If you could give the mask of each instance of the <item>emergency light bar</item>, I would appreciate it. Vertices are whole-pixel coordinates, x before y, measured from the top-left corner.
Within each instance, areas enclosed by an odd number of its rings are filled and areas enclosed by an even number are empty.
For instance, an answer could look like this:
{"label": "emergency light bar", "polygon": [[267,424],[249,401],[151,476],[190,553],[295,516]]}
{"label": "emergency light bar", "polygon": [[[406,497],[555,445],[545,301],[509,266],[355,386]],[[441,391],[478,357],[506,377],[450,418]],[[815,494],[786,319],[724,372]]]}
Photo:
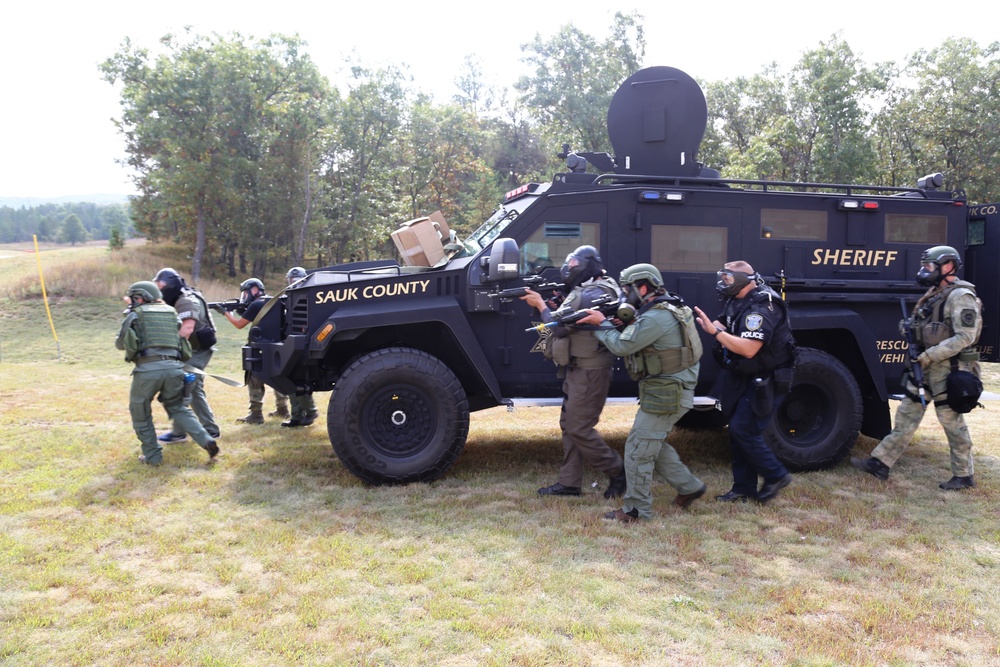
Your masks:
{"label": "emergency light bar", "polygon": [[672,203],[678,204],[684,202],[684,193],[677,192],[642,191],[639,196],[640,200],[645,202]]}
{"label": "emergency light bar", "polygon": [[877,211],[879,208],[879,203],[874,201],[842,200],[838,204],[838,208],[841,210],[856,210]]}

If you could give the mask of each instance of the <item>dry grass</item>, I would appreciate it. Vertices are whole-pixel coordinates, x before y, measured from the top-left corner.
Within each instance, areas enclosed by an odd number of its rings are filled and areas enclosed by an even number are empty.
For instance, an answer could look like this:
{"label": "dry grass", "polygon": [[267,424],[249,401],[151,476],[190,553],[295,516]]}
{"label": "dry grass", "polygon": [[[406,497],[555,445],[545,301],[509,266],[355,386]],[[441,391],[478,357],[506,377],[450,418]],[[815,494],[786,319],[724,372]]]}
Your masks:
{"label": "dry grass", "polygon": [[[846,467],[802,475],[769,507],[697,502],[688,513],[672,508],[670,488],[657,485],[653,520],[632,526],[610,525],[598,517],[612,507],[600,495],[605,479],[579,499],[538,499],[534,489],[552,482],[560,457],[556,408],[495,409],[474,415],[468,448],[445,478],[434,484],[370,489],[348,474],[333,456],[322,426],[288,432],[273,420],[258,428],[233,423],[245,409],[246,391],[209,381],[209,396],[223,429],[221,461],[210,467],[192,442],[168,446],[163,467],[140,467],[127,410],[128,369],[111,345],[120,309],[114,297],[66,299],[53,309],[63,353],[57,362],[43,308],[1,300],[3,349],[0,377],[0,663],[7,665],[581,665],[987,665],[1000,663],[998,488],[1000,444],[1000,401],[968,416],[976,447],[978,489],[969,493],[941,493],[936,484],[949,476],[947,447],[937,422],[930,415],[886,484]],[[724,434],[678,431],[670,439],[713,493],[728,490],[730,479]],[[225,330],[213,372],[238,378],[240,332]],[[620,450],[634,409],[618,405],[606,409],[601,429]],[[1000,373],[988,365],[987,388],[1000,392]],[[142,278],[159,260],[134,258]],[[81,249],[52,252],[77,262]],[[865,440],[857,450],[866,455],[875,443]],[[0,290],[13,277],[0,271]]]}

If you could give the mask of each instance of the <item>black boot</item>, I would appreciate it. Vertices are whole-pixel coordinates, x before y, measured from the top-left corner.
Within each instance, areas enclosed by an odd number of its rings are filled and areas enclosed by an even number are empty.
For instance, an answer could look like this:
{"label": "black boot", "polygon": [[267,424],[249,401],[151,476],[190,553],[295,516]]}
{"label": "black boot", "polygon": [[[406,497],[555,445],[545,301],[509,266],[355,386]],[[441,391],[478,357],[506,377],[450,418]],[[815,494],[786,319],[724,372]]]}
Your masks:
{"label": "black boot", "polygon": [[610,476],[609,484],[604,494],[604,499],[610,499],[614,497],[621,497],[625,492],[627,488],[627,479],[624,470],[617,476]]}
{"label": "black boot", "polygon": [[974,488],[976,485],[973,476],[969,475],[964,477],[954,476],[949,480],[940,484],[939,487],[944,490],[961,490],[969,488]]}
{"label": "black boot", "polygon": [[873,457],[866,459],[862,459],[855,457],[851,457],[850,464],[854,467],[870,474],[879,479],[884,481],[888,479],[890,468],[878,459]]}

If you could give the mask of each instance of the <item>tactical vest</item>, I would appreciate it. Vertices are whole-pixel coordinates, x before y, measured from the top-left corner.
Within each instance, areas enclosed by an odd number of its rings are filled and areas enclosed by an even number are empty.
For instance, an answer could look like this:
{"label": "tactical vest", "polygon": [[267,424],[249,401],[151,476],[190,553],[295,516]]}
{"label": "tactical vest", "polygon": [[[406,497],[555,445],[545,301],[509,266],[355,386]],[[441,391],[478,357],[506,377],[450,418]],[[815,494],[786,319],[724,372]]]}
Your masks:
{"label": "tactical vest", "polygon": [[938,292],[920,300],[914,310],[913,316],[912,329],[916,346],[921,351],[938,344],[954,335],[954,328],[952,320],[944,315],[944,310],[948,300],[954,291],[963,292],[970,294],[977,299],[974,284],[959,280],[945,287]]}
{"label": "tactical vest", "polygon": [[193,350],[206,350],[211,348],[217,341],[216,329],[212,318],[211,311],[201,293],[185,286],[182,290],[183,296],[194,297],[199,302],[202,308],[202,318],[197,320],[197,325],[189,339],[191,345]]}
{"label": "tactical vest", "polygon": [[677,297],[672,295],[654,300],[649,307],[643,307],[639,312],[639,316],[648,309],[668,310],[679,323],[683,341],[683,347],[660,350],[651,345],[625,358],[626,368],[633,379],[640,380],[646,376],[671,375],[695,365],[701,358],[703,349],[696,325],[692,310]]}
{"label": "tactical vest", "polygon": [[742,321],[747,310],[755,304],[777,305],[781,312],[781,317],[773,332],[772,337],[754,357],[748,359],[737,355],[735,365],[738,372],[745,375],[762,376],[768,375],[777,368],[793,366],[795,356],[795,343],[790,324],[787,304],[769,287],[763,286],[751,292],[743,299],[737,301],[735,312],[730,321],[735,322]]}
{"label": "tactical vest", "polygon": [[177,350],[180,355],[181,347],[177,314],[172,306],[155,303],[142,305],[134,309],[137,318],[134,324],[140,355],[149,349],[162,348]]}
{"label": "tactical vest", "polygon": [[[601,368],[611,366],[614,362],[614,355],[601,345],[590,329],[572,327],[569,337],[569,347],[570,365],[582,368]],[[598,288],[605,293],[620,299],[622,292],[616,281],[605,276],[593,280],[589,285],[581,286],[581,290],[586,289]],[[577,292],[574,296],[572,292],[571,297],[559,310],[568,309],[572,312],[585,306],[581,302],[581,292]]]}

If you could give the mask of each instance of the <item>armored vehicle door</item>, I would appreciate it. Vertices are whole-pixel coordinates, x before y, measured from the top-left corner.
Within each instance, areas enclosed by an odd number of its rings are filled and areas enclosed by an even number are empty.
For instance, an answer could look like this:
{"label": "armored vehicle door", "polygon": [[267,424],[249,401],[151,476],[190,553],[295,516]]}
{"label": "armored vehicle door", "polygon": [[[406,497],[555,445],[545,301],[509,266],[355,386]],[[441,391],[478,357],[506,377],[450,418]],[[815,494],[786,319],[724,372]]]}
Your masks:
{"label": "armored vehicle door", "polygon": [[1000,342],[1000,282],[1000,271],[997,266],[997,259],[1000,255],[1000,202],[970,207],[968,218],[964,278],[976,285],[977,294],[983,303],[983,327],[979,342],[980,353],[983,360],[993,362],[1000,360],[998,349]]}
{"label": "armored vehicle door", "polygon": [[[636,216],[641,226],[636,235],[635,262],[648,262],[660,269],[667,289],[680,295],[688,305],[701,307],[708,315],[714,316],[720,312],[720,304],[716,288],[717,272],[726,262],[739,258],[742,251],[742,210],[737,207],[690,205],[676,206],[662,203],[663,198],[650,203],[640,202]],[[709,375],[714,377],[714,363],[704,364],[701,376],[703,380]],[[711,339],[702,335],[706,350],[711,349]],[[699,391],[706,391],[708,386],[699,385]]]}
{"label": "armored vehicle door", "polygon": [[[603,258],[607,247],[607,204],[600,202],[589,202],[584,204],[549,206],[526,227],[517,231],[516,236],[520,250],[520,271],[522,275],[542,275],[548,282],[561,283],[559,270],[568,254],[582,245],[593,245]],[[543,342],[552,329],[525,330],[542,322],[536,311],[520,300],[516,300],[504,306],[507,316],[503,318],[505,341],[505,359],[498,372],[503,394],[509,397],[559,397],[561,393],[561,381],[556,376],[556,365],[543,356]],[[608,270],[615,278],[618,274]]]}

